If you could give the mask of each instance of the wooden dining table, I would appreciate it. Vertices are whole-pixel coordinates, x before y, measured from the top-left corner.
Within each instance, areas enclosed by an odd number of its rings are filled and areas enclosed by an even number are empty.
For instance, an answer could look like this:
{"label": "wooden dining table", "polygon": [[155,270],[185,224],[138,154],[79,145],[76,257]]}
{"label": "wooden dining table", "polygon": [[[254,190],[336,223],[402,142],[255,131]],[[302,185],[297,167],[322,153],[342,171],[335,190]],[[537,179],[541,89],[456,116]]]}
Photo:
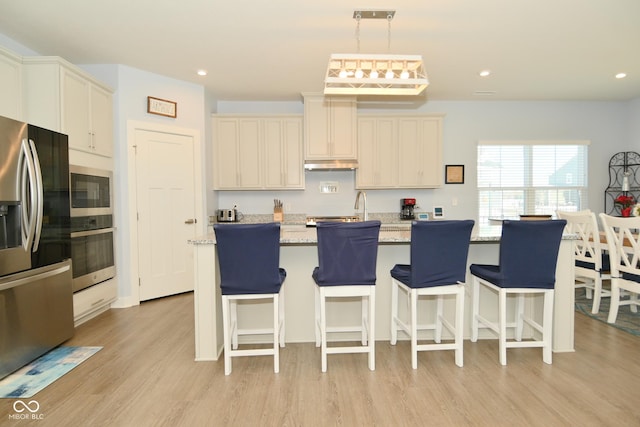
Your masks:
{"label": "wooden dining table", "polygon": [[[608,242],[606,237],[606,233],[605,231],[601,231],[599,232],[600,238],[600,242],[604,244],[608,244]],[[625,238],[623,242],[623,246],[629,247],[633,246],[631,244],[631,241],[627,238]]]}

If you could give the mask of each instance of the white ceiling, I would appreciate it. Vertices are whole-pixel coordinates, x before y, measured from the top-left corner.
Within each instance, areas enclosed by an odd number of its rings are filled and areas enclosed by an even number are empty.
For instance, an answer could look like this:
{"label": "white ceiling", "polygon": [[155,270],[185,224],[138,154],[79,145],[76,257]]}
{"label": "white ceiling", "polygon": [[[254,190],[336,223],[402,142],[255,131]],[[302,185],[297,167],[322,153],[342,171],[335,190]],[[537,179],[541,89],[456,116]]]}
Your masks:
{"label": "white ceiling", "polygon": [[[300,92],[321,92],[328,58],[331,53],[357,53],[355,9],[391,9],[397,12],[391,24],[391,53],[422,54],[431,85],[426,90],[427,100],[627,100],[640,97],[640,0],[304,0],[118,0],[100,1],[78,0],[0,0],[0,33],[43,55],[57,55],[77,64],[121,64],[204,85],[217,100],[256,101],[300,100]],[[360,53],[388,53],[388,28],[386,20],[362,20],[360,26]],[[492,76],[480,79],[478,71],[490,68]],[[208,69],[207,77],[196,76],[197,69]],[[619,71],[629,75],[621,80],[613,78]],[[494,95],[479,94],[488,91]]]}

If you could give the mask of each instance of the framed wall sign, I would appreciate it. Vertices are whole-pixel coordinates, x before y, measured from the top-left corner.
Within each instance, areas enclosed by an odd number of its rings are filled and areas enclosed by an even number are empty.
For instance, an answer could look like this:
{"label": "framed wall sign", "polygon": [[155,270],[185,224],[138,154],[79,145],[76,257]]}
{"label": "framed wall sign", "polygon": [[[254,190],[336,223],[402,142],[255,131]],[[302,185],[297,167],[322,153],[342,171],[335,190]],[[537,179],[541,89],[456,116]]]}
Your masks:
{"label": "framed wall sign", "polygon": [[464,165],[445,165],[445,184],[464,184]]}
{"label": "framed wall sign", "polygon": [[148,96],[147,99],[147,113],[154,114],[168,117],[177,118],[177,103],[172,101],[167,100]]}

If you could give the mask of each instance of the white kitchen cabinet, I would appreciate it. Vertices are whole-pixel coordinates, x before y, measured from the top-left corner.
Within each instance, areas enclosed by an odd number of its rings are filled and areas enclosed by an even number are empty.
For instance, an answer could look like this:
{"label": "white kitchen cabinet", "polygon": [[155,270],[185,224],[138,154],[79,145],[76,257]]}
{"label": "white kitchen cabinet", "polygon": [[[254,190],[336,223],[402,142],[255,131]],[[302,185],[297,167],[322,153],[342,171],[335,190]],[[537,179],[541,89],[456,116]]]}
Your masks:
{"label": "white kitchen cabinet", "polygon": [[69,148],[111,158],[113,151],[113,122],[112,91],[107,87],[77,67],[58,57],[29,57],[23,59],[24,67],[27,118],[30,123],[67,134],[69,138]]}
{"label": "white kitchen cabinet", "polygon": [[238,189],[260,189],[262,185],[261,123],[259,118],[247,118],[221,117],[214,119],[214,127],[216,159],[216,188],[221,190]]}
{"label": "white kitchen cabinet", "polygon": [[17,120],[23,121],[22,98],[22,58],[8,50],[0,47],[0,116],[8,117]]}
{"label": "white kitchen cabinet", "polygon": [[355,97],[342,96],[338,97],[326,97],[322,95],[304,94],[304,126],[305,160],[329,160],[333,159],[350,160],[356,160],[358,155],[357,146],[357,103]]}
{"label": "white kitchen cabinet", "polygon": [[213,116],[213,127],[215,159],[214,163],[216,166],[214,188],[222,190],[304,189],[304,182],[302,149],[302,118],[298,116]]}
{"label": "white kitchen cabinet", "polygon": [[363,115],[358,118],[359,167],[356,173],[356,187],[365,189],[370,188],[434,188],[442,185],[442,115],[389,116],[371,115]]}
{"label": "white kitchen cabinet", "polygon": [[265,157],[265,188],[274,189],[304,189],[303,152],[302,136],[303,130],[303,124],[300,117],[290,117],[286,118],[268,118],[263,121]]}
{"label": "white kitchen cabinet", "polygon": [[95,285],[73,294],[73,303],[74,319],[75,327],[95,317],[110,308],[111,304],[117,299],[117,285],[116,280],[112,279]]}
{"label": "white kitchen cabinet", "polygon": [[398,179],[398,157],[397,120],[393,118],[379,117],[363,117],[358,119],[358,126],[359,156],[358,160],[359,166],[356,173],[356,188],[396,188]]}

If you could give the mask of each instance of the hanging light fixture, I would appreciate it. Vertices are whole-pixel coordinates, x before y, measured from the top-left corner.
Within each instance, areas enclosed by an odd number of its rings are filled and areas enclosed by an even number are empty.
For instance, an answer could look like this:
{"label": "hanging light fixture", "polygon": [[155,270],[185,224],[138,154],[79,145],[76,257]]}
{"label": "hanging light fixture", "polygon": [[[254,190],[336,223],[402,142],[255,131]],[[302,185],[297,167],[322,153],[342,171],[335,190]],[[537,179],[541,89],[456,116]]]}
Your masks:
{"label": "hanging light fixture", "polygon": [[329,95],[420,95],[429,84],[421,55],[365,54],[360,53],[359,27],[361,19],[388,19],[388,46],[390,50],[390,35],[391,21],[395,15],[395,11],[370,11],[355,10],[353,16],[357,23],[356,36],[358,47],[358,54],[331,54],[325,78],[324,94]]}

